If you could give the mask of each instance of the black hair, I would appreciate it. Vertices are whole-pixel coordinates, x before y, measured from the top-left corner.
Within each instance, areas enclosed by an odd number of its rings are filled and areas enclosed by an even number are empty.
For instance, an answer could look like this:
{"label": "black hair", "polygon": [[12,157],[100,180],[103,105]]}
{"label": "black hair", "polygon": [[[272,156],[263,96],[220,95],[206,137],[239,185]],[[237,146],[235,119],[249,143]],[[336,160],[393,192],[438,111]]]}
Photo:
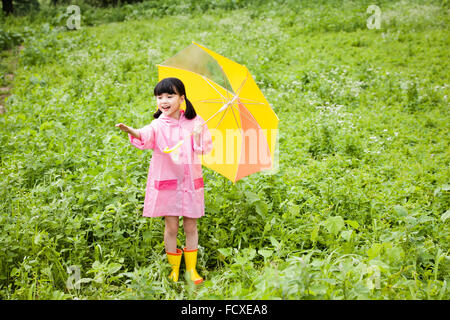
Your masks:
{"label": "black hair", "polygon": [[[177,94],[181,96],[184,95],[186,104],[185,117],[188,119],[194,119],[196,116],[196,112],[192,104],[188,99],[186,95],[184,83],[180,79],[172,77],[162,79],[155,87],[154,90],[154,96],[162,95],[163,93],[172,94]],[[153,114],[154,118],[158,118],[162,113],[159,109]]]}

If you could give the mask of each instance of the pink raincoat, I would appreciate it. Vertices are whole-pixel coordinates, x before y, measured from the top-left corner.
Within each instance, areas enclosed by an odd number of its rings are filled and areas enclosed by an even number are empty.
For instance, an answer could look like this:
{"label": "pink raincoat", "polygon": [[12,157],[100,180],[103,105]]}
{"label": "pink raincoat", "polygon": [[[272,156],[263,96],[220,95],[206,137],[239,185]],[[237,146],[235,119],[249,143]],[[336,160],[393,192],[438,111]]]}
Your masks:
{"label": "pink raincoat", "polygon": [[[149,168],[143,212],[143,216],[149,217],[168,216],[184,216],[192,218],[198,218],[204,215],[204,193],[201,161],[197,155],[209,153],[213,148],[211,136],[206,124],[203,127],[199,145],[195,142],[194,135],[190,135],[197,123],[204,123],[203,119],[198,115],[191,121],[184,116],[184,110],[180,110],[180,120],[162,114],[148,125],[137,130],[140,134],[140,140],[128,134],[131,144],[140,149],[153,149],[152,157]],[[171,148],[181,140],[185,142],[175,151],[171,153],[164,153],[163,149],[167,147]]]}

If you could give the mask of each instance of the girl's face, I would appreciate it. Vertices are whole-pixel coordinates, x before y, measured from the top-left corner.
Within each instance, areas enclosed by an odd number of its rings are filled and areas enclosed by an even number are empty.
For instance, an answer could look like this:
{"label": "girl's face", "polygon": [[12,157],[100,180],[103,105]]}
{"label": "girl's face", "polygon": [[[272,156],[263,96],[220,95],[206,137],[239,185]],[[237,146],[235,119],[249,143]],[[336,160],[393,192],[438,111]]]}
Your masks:
{"label": "girl's face", "polygon": [[156,96],[157,105],[159,109],[164,115],[173,117],[174,118],[178,119],[179,117],[179,111],[181,103],[184,101],[184,96],[185,95],[181,96],[177,94],[163,93],[163,94]]}

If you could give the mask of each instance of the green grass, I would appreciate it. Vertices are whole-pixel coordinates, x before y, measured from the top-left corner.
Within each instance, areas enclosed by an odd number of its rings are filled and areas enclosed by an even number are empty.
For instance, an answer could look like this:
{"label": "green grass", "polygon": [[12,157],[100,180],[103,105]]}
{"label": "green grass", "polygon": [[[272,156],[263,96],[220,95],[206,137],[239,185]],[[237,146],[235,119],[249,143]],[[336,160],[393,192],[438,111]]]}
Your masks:
{"label": "green grass", "polygon": [[[64,6],[44,12],[58,12],[48,22],[43,14],[32,21],[27,17],[3,18],[5,29],[22,34],[25,40],[16,70],[12,95],[7,98],[7,113],[0,115],[0,225],[0,297],[8,299],[449,299],[449,147],[448,2],[378,2],[383,16],[380,30],[366,28],[368,2],[289,2],[254,5],[242,2],[217,1],[217,6],[205,11],[195,7],[151,8],[149,3],[112,9],[82,10],[82,30],[65,31]],[[113,125],[121,121],[138,128],[150,122],[154,107],[153,88],[157,81],[156,65],[194,41],[247,66],[279,117],[279,171],[272,175],[255,174],[233,185],[218,174],[204,168],[206,216],[199,220],[199,273],[208,280],[198,288],[168,281],[169,266],[164,255],[163,220],[141,217],[150,152],[136,150]],[[67,289],[67,282],[73,274],[68,268],[78,265],[82,282],[79,289]],[[180,227],[179,246],[185,242]]]}

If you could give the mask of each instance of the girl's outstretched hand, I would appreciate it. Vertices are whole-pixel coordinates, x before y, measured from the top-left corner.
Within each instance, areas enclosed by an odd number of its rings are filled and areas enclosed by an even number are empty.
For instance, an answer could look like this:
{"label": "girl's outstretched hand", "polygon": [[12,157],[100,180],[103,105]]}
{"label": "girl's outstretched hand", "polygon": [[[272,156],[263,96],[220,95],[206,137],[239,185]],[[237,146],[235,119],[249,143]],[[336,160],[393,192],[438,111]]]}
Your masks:
{"label": "girl's outstretched hand", "polygon": [[117,124],[115,126],[119,128],[121,130],[127,133],[131,133],[130,127],[129,127],[126,125],[122,123]]}
{"label": "girl's outstretched hand", "polygon": [[130,134],[136,138],[140,139],[140,134],[134,129],[122,123],[121,123],[114,125],[117,127],[121,130],[125,132]]}

